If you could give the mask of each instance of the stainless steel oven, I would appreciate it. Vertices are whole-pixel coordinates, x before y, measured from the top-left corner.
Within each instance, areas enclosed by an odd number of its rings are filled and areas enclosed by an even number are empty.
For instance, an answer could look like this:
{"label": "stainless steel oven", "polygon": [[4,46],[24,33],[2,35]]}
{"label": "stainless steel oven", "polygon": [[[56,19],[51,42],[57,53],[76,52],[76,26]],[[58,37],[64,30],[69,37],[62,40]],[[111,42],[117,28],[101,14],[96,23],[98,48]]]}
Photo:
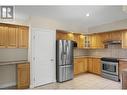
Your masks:
{"label": "stainless steel oven", "polygon": [[102,70],[102,77],[103,77],[117,81],[119,81],[118,74],[118,62],[117,58],[101,58],[101,61],[102,65],[101,63],[102,68],[101,66]]}

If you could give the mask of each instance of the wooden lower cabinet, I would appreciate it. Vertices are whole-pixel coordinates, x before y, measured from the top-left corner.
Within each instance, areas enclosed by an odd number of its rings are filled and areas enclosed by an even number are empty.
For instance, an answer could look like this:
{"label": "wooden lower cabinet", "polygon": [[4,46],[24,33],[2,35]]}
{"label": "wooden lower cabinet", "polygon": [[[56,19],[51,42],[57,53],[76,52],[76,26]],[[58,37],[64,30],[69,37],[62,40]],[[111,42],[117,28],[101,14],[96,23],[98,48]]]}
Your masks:
{"label": "wooden lower cabinet", "polygon": [[22,89],[29,88],[30,82],[30,64],[28,63],[20,63],[22,64],[18,64],[17,67],[17,87],[18,89]]}
{"label": "wooden lower cabinet", "polygon": [[122,71],[123,69],[127,69],[127,61],[119,61],[119,79],[122,80],[121,77],[122,79]]}
{"label": "wooden lower cabinet", "polygon": [[100,75],[101,73],[101,62],[100,58],[86,57],[82,58],[75,58],[74,61],[74,74],[77,75],[75,74],[80,74],[86,72],[88,72]]}
{"label": "wooden lower cabinet", "polygon": [[83,68],[84,60],[81,58],[77,58],[75,59],[74,60],[74,74],[79,74],[84,72],[84,66]]}
{"label": "wooden lower cabinet", "polygon": [[92,58],[88,58],[88,72],[93,73],[93,62]]}
{"label": "wooden lower cabinet", "polygon": [[87,60],[88,62],[87,58],[84,58],[84,72],[87,72],[88,70],[88,63]]}
{"label": "wooden lower cabinet", "polygon": [[74,61],[74,74],[76,75],[77,74],[81,74],[82,73],[87,72],[87,61],[86,63],[87,59],[81,58],[75,58]]}
{"label": "wooden lower cabinet", "polygon": [[100,75],[101,73],[101,63],[100,58],[94,58],[90,57],[89,59],[88,57],[88,72]]}
{"label": "wooden lower cabinet", "polygon": [[101,73],[101,62],[100,58],[93,58],[93,65],[92,63],[93,67],[93,73],[100,75]]}

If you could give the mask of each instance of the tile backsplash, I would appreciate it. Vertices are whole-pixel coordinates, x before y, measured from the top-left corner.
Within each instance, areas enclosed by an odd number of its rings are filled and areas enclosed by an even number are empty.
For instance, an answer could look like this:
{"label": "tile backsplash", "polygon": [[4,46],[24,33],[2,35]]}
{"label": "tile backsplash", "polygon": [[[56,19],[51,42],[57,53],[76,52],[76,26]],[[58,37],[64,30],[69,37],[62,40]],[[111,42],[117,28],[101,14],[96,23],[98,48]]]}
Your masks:
{"label": "tile backsplash", "polygon": [[83,56],[88,55],[88,51],[87,51],[83,49],[79,49],[75,48],[74,51],[74,56]]}
{"label": "tile backsplash", "polygon": [[97,56],[106,57],[110,57],[123,58],[127,58],[127,49],[122,49],[120,45],[109,45],[108,48],[104,49],[99,49],[89,50],[87,51],[90,56]]}
{"label": "tile backsplash", "polygon": [[82,49],[74,49],[74,56],[81,56],[85,55],[90,56],[95,56],[106,57],[110,57],[123,58],[127,58],[127,49],[123,49],[122,50],[121,45],[117,44],[118,45],[108,45],[108,48],[102,49],[88,49],[90,50],[86,49],[88,50]]}
{"label": "tile backsplash", "polygon": [[23,60],[27,60],[28,58],[28,49],[12,48],[2,48],[4,49],[0,49],[0,61],[12,61]]}

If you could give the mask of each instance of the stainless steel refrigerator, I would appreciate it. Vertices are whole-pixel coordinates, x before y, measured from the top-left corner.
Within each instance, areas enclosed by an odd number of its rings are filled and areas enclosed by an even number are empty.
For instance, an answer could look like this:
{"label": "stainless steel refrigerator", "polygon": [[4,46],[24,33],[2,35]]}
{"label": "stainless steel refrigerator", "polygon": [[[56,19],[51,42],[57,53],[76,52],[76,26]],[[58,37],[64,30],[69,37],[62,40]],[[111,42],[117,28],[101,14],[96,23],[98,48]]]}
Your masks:
{"label": "stainless steel refrigerator", "polygon": [[56,45],[56,76],[57,82],[62,82],[73,79],[73,48],[74,42],[70,40],[57,40]]}

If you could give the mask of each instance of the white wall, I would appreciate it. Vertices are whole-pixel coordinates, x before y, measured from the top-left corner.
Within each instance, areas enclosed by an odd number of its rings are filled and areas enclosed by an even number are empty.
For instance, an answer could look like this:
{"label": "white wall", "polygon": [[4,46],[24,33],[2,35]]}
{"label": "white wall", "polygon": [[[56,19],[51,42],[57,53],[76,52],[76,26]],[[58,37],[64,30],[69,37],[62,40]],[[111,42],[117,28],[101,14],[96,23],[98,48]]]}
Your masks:
{"label": "white wall", "polygon": [[41,17],[37,17],[33,16],[35,17],[30,17],[29,24],[30,22],[31,27],[36,27],[40,28],[38,27],[44,28],[53,29],[54,30],[58,29],[65,30],[71,32],[79,32],[83,33],[88,31],[88,28],[82,27],[81,26],[74,23],[67,23],[54,20],[49,18]]}
{"label": "white wall", "polygon": [[125,20],[121,20],[110,23],[105,24],[93,27],[89,28],[88,27],[88,32],[91,33],[103,32],[108,31],[120,29],[127,29],[127,19],[123,19]]}

